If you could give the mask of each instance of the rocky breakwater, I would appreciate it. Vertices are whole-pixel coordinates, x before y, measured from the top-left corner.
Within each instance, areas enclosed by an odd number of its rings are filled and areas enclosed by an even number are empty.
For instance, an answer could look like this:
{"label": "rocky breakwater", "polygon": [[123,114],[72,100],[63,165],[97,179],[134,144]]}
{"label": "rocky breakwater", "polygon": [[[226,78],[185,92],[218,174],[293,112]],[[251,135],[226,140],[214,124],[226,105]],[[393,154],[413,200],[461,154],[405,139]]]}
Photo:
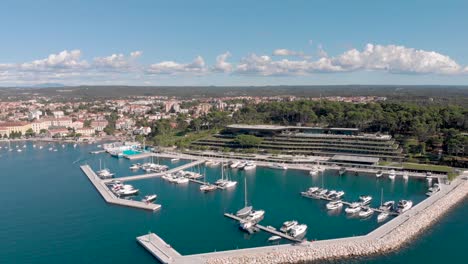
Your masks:
{"label": "rocky breakwater", "polygon": [[390,230],[383,232],[371,232],[369,235],[345,239],[329,240],[313,242],[305,242],[301,244],[281,247],[259,248],[258,253],[254,250],[244,252],[240,251],[224,255],[208,256],[204,259],[205,263],[215,264],[228,263],[236,264],[255,263],[296,263],[335,259],[379,254],[398,249],[415,238],[422,232],[429,227],[460,201],[461,201],[468,195],[468,180],[456,179],[456,186],[446,186],[451,190],[433,201],[429,200],[430,203],[422,208],[414,208],[405,214],[391,221],[397,221],[379,228],[386,228]]}

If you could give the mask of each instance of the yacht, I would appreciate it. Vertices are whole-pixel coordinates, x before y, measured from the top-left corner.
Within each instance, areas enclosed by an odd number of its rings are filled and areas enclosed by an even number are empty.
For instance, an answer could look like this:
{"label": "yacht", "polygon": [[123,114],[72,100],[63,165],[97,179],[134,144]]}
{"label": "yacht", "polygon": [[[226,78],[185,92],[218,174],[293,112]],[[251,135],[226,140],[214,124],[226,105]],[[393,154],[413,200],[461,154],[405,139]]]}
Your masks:
{"label": "yacht", "polygon": [[102,178],[109,178],[113,177],[114,174],[112,173],[107,169],[103,169],[99,171],[98,172],[98,176]]}
{"label": "yacht", "polygon": [[361,202],[361,205],[366,205],[370,204],[370,203],[372,199],[372,197],[370,196],[362,195],[359,197],[359,201]]}
{"label": "yacht", "polygon": [[252,162],[249,162],[242,168],[247,171],[249,170],[252,170],[256,168],[256,164]]}
{"label": "yacht", "polygon": [[39,149],[43,149],[43,148],[42,144],[40,147],[39,145]]}
{"label": "yacht", "polygon": [[207,192],[213,191],[217,189],[218,188],[214,185],[208,184],[204,184],[200,186],[200,191],[202,191],[206,193]]}
{"label": "yacht", "polygon": [[17,152],[22,152],[22,150],[21,149],[17,149]]}
{"label": "yacht", "polygon": [[236,183],[238,182],[234,181],[225,180],[220,186],[226,189],[234,187],[238,184]]}
{"label": "yacht", "polygon": [[257,223],[263,219],[265,212],[264,210],[252,210],[249,214],[245,219],[249,222]]}
{"label": "yacht", "polygon": [[280,227],[280,231],[285,233],[289,231],[292,228],[298,224],[298,222],[294,220],[290,221],[288,221],[284,222],[281,228]]}
{"label": "yacht", "polygon": [[268,240],[270,242],[272,242],[277,241],[282,239],[280,236],[274,235],[275,236],[271,236]]}
{"label": "yacht", "polygon": [[240,225],[239,227],[244,230],[250,233],[254,232],[253,231],[253,229],[255,225],[255,223],[248,221],[242,221],[239,223]]}
{"label": "yacht", "polygon": [[431,196],[432,195],[440,190],[440,188],[439,184],[435,183],[437,184],[435,184],[431,187],[429,188],[427,193],[426,194],[427,196]]}
{"label": "yacht", "polygon": [[359,213],[359,217],[366,218],[371,216],[374,212],[370,207],[364,206],[366,207],[362,207],[361,211]]}
{"label": "yacht", "polygon": [[244,208],[241,209],[236,212],[236,216],[242,218],[243,218],[247,217],[252,211],[252,206],[248,206],[247,197],[247,186],[246,177],[244,177]]}
{"label": "yacht", "polygon": [[272,164],[268,166],[269,168],[282,170],[286,170],[289,168],[284,164],[274,163],[276,164]]}
{"label": "yacht", "polygon": [[394,180],[396,176],[395,170],[393,168],[391,171],[390,169],[389,176],[388,174],[389,179]]}
{"label": "yacht", "polygon": [[408,180],[409,176],[409,173],[407,171],[403,171],[402,175],[404,180]]}
{"label": "yacht", "polygon": [[325,194],[325,197],[329,199],[330,199],[338,192],[334,190],[330,190],[329,192]]}
{"label": "yacht", "polygon": [[344,191],[337,191],[333,197],[331,198],[335,199],[339,199],[346,194],[345,193]]}
{"label": "yacht", "polygon": [[397,212],[399,213],[403,213],[407,211],[412,207],[413,203],[411,200],[400,200],[397,206]]}
{"label": "yacht", "polygon": [[376,173],[376,177],[379,178],[382,176],[383,176],[383,174],[382,170],[380,170]]}
{"label": "yacht", "polygon": [[242,169],[246,166],[247,162],[243,161],[242,162],[238,162],[240,163],[234,168],[241,169]]}
{"label": "yacht", "polygon": [[384,203],[378,208],[381,210],[385,211],[389,211],[393,210],[393,209],[395,202],[393,201],[388,201]]}
{"label": "yacht", "polygon": [[173,163],[179,162],[180,160],[180,158],[172,158],[171,161]]}
{"label": "yacht", "polygon": [[333,201],[332,201],[326,204],[326,208],[329,210],[334,210],[342,208],[343,204],[341,200],[335,200]]}
{"label": "yacht", "polygon": [[128,168],[131,170],[137,170],[141,167],[137,164],[134,164]]}
{"label": "yacht", "polygon": [[303,224],[299,224],[301,225],[296,225],[289,230],[289,235],[290,235],[295,238],[299,237],[305,234],[307,230],[307,225]]}
{"label": "yacht", "polygon": [[234,169],[238,167],[241,162],[239,161],[232,161],[229,166],[230,166],[230,168]]}
{"label": "yacht", "polygon": [[427,183],[430,185],[432,182],[432,177],[428,176],[426,176]]}
{"label": "yacht", "polygon": [[157,195],[155,194],[151,195],[146,195],[142,200],[142,202],[149,203],[153,202],[155,199],[156,201]]}
{"label": "yacht", "polygon": [[313,166],[309,173],[311,175],[316,175],[319,171],[320,170],[316,167],[318,166]]}
{"label": "yacht", "polygon": [[345,212],[349,214],[353,214],[358,213],[361,209],[361,203],[357,202],[354,202],[350,204],[345,210]]}
{"label": "yacht", "polygon": [[189,179],[184,177],[177,177],[174,179],[174,183],[178,184],[182,184],[190,182],[189,181]]}
{"label": "yacht", "polygon": [[389,213],[388,211],[384,211],[380,213],[377,217],[377,221],[380,222],[381,222],[388,218],[390,214]]}
{"label": "yacht", "polygon": [[136,189],[131,185],[124,185],[117,190],[114,192],[119,196],[127,196],[136,195],[139,191],[140,190]]}
{"label": "yacht", "polygon": [[339,174],[340,176],[345,174],[346,172],[346,168],[342,167],[339,169]]}
{"label": "yacht", "polygon": [[218,161],[210,160],[206,160],[205,163],[206,166],[213,167],[220,165],[220,162]]}

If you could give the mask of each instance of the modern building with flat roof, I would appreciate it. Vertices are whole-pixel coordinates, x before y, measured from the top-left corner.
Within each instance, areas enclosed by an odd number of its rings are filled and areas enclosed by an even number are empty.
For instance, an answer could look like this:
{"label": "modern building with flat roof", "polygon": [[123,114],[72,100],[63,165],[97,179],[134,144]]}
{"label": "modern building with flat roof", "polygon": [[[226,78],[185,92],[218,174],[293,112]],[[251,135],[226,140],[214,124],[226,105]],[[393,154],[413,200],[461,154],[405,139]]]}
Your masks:
{"label": "modern building with flat roof", "polygon": [[260,145],[255,147],[256,151],[284,154],[325,156],[331,157],[337,155],[351,156],[370,157],[386,160],[394,160],[398,161],[403,159],[402,151],[397,143],[391,136],[387,135],[362,133],[356,128],[335,128],[288,126],[264,125],[250,125],[237,124],[228,126],[219,134],[198,140],[191,145],[196,148],[199,147],[217,150],[227,149],[234,151],[239,151],[246,146],[240,146],[236,141],[236,136],[245,134],[257,136],[262,139]]}

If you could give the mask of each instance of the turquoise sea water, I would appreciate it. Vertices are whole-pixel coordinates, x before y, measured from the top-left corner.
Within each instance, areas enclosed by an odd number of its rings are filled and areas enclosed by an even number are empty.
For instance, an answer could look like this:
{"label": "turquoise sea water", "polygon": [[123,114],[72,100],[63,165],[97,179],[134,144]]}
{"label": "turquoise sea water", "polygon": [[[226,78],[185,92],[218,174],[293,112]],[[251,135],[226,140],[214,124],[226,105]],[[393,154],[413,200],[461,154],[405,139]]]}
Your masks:
{"label": "turquoise sea water", "polygon": [[[324,184],[325,188],[343,189],[346,193],[345,200],[354,200],[361,194],[371,194],[374,198],[373,205],[379,205],[381,187],[383,188],[385,200],[411,199],[416,202],[421,201],[427,188],[425,181],[411,180],[406,183],[399,178],[393,183],[387,179],[375,179],[373,175],[365,176],[346,175],[341,177],[331,170],[323,176],[310,177],[307,172],[291,170],[283,171],[257,167],[256,171],[247,172],[230,170],[229,176],[239,183],[235,189],[204,194],[199,191],[199,184],[175,185],[158,178],[129,182],[140,189],[140,196],[153,193],[158,195],[157,202],[163,205],[161,210],[155,213],[129,208],[107,205],[81,171],[79,165],[87,163],[97,170],[99,166],[99,160],[119,177],[141,173],[128,170],[132,162],[125,159],[113,158],[105,154],[95,155],[87,154],[96,147],[83,145],[74,149],[71,145],[59,146],[57,152],[48,152],[48,146],[41,150],[32,148],[32,144],[27,142],[27,148],[22,152],[0,150],[0,163],[2,183],[0,198],[3,213],[0,219],[0,263],[156,263],[155,259],[136,243],[135,238],[150,231],[158,234],[182,254],[188,254],[267,245],[268,235],[264,232],[248,235],[239,231],[235,222],[222,216],[224,212],[234,212],[243,206],[243,181],[247,177],[249,202],[256,208],[267,210],[262,224],[279,227],[283,221],[295,219],[308,225],[307,239],[323,239],[365,234],[377,227],[375,216],[367,220],[347,218],[344,213],[331,214],[324,209],[325,202],[303,198],[298,193],[312,186]],[[468,212],[466,203],[445,218],[428,233],[408,248],[396,253],[381,257],[356,260],[371,263],[404,263],[407,258],[433,264],[435,251],[442,252],[457,247],[462,238],[467,237],[465,222]],[[219,168],[206,168],[207,180],[211,182],[219,178],[221,173]],[[189,162],[184,160],[174,164],[166,159],[159,159],[160,163],[173,167]]]}

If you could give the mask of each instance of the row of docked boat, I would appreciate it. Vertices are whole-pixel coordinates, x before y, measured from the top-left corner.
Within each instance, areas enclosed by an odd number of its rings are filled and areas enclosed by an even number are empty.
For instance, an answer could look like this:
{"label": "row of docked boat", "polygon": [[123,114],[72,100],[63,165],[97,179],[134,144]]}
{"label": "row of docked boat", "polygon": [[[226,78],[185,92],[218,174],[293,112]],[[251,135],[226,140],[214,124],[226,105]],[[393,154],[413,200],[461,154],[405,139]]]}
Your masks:
{"label": "row of docked boat", "polygon": [[345,195],[345,191],[330,190],[314,186],[315,187],[310,187],[307,191],[301,192],[301,195],[305,197],[317,199],[334,200],[340,199]]}
{"label": "row of docked boat", "polygon": [[238,169],[247,171],[255,169],[257,165],[256,164],[255,162],[251,161],[238,161],[234,160],[229,162],[228,165],[231,169]]}
{"label": "row of docked boat", "polygon": [[120,197],[125,196],[131,196],[136,195],[139,193],[139,189],[134,188],[132,185],[122,183],[122,182],[117,180],[113,180],[107,184],[110,190],[116,195]]}
{"label": "row of docked boat", "polygon": [[145,171],[148,172],[162,172],[167,171],[169,167],[166,165],[156,164],[158,163],[147,162],[149,163],[145,163],[141,164],[140,163],[132,164],[133,165],[129,167],[129,169],[135,171],[140,169]]}
{"label": "row of docked boat", "polygon": [[188,178],[183,176],[179,174],[172,174],[168,173],[163,175],[162,174],[162,179],[163,179],[172,183],[179,184],[184,184],[189,182],[189,180]]}

